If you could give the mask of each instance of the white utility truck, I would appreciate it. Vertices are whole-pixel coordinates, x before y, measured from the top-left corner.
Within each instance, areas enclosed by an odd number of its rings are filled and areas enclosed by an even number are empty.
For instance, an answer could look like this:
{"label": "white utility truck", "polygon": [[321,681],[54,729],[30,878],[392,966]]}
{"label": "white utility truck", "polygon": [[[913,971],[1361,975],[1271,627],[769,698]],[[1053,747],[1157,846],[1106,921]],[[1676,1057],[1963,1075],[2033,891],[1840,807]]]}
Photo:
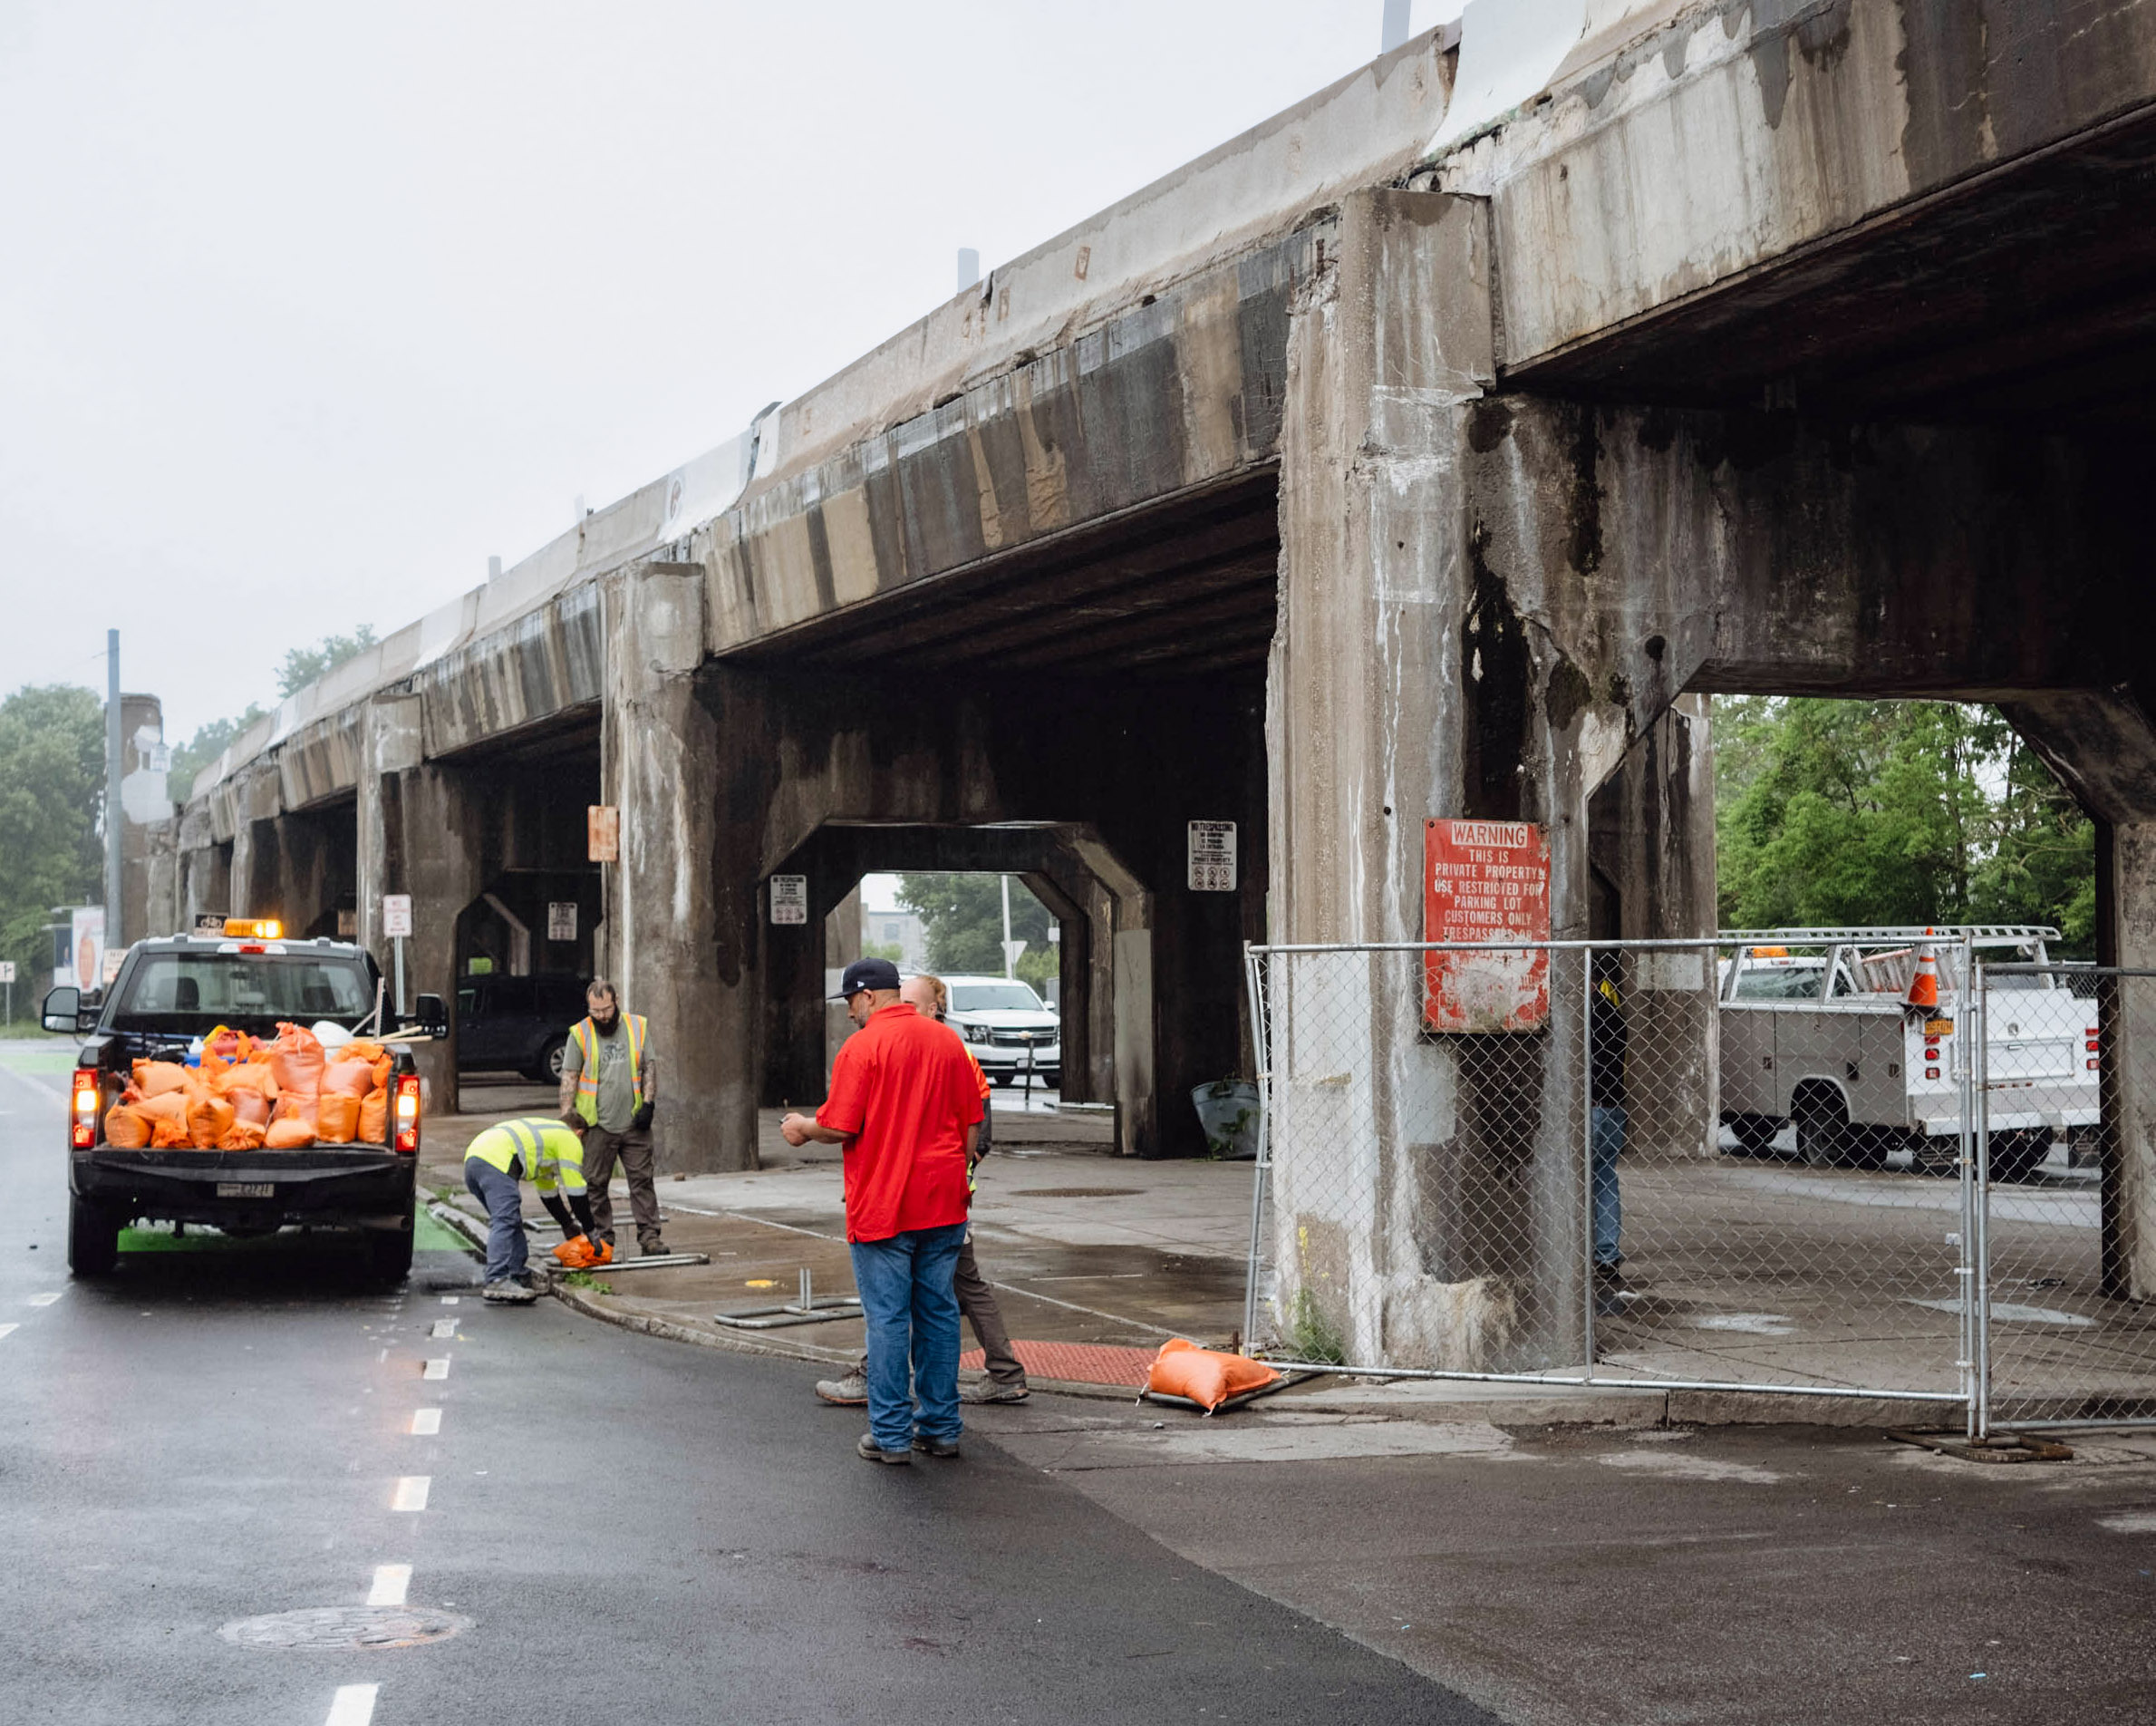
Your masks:
{"label": "white utility truck", "polygon": [[[2073,989],[2070,972],[1985,969],[1992,965],[2044,965],[2058,930],[2037,926],[1971,926],[1967,927],[1792,929],[1751,936],[1723,960],[1719,977],[1720,1114],[1744,1154],[1766,1154],[1784,1126],[1793,1123],[1797,1156],[1807,1164],[1880,1168],[1895,1149],[1909,1149],[1919,1168],[1953,1166],[1958,1152],[1964,1097],[1960,1063],[1968,1057],[1969,979],[1961,975],[1966,953],[1984,976],[1983,1096],[1989,1125],[1989,1169],[1993,1180],[2026,1180],[2047,1159],[2054,1136],[2094,1129],[2100,1115],[2096,1003]],[[1936,988],[1919,978],[1924,954],[1936,955]]]}

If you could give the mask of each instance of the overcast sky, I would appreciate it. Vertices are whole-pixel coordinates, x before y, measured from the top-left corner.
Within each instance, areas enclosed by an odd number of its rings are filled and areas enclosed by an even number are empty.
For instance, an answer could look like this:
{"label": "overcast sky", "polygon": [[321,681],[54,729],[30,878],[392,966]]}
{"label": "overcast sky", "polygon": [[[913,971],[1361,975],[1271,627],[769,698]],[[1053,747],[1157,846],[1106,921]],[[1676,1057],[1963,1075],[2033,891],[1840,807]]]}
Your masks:
{"label": "overcast sky", "polygon": [[973,245],[990,268],[1343,74],[1378,52],[1383,0],[1085,0],[1085,4],[789,4],[302,3],[0,0],[0,549],[9,625],[0,689],[58,680],[102,685],[104,629],[121,628],[124,684],[163,696],[169,740],[275,693],[283,651],[365,622],[385,635],[483,579],[490,553],[511,564],[572,524],[575,497],[597,508],[738,432],[765,402],[795,396],[952,294],[956,248]]}

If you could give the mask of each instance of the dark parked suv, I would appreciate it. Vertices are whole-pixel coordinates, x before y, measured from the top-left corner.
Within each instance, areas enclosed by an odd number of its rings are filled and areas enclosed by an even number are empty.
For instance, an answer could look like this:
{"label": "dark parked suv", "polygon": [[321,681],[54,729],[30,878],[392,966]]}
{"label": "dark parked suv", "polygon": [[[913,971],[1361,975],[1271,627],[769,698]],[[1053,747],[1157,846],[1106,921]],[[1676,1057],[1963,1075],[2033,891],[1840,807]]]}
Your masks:
{"label": "dark parked suv", "polygon": [[457,1005],[458,1066],[459,1071],[516,1070],[537,1082],[554,1082],[559,1079],[568,1029],[585,1014],[585,979],[573,975],[541,974],[522,976],[491,975],[467,978],[459,989]]}

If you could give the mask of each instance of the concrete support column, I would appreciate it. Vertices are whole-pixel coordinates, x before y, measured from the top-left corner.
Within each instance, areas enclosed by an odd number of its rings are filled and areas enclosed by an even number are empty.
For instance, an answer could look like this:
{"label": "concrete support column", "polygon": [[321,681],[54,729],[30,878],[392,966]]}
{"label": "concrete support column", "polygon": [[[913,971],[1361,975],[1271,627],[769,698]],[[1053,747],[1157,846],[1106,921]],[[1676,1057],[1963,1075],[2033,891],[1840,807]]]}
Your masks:
{"label": "concrete support column", "polygon": [[[1715,807],[1708,696],[1685,694],[1643,730],[1616,772],[1590,799],[1590,855],[1598,891],[1614,897],[1614,923],[1594,917],[1590,935],[1633,941],[1713,937],[1717,930],[1715,856]],[[1718,1033],[1713,954],[1705,950],[1629,955],[1623,982],[1632,1050],[1628,1102],[1628,1157],[1672,1156],[1711,1159],[1718,1154]]]}
{"label": "concrete support column", "polygon": [[[2143,1302],[2156,1296],[2156,981],[2126,978],[2100,999],[2102,1042],[2106,1053],[2103,1106],[2114,1149],[2103,1178],[2101,1264],[2103,1291],[2112,1296]],[[2139,969],[2156,968],[2156,820],[2124,823],[2099,822],[2098,933],[2100,964]]]}
{"label": "concrete support column", "polygon": [[700,566],[653,563],[609,577],[605,590],[607,655],[601,768],[604,798],[621,810],[621,861],[604,871],[609,958],[625,1007],[645,1016],[661,1065],[661,1102],[653,1128],[657,1161],[666,1169],[697,1172],[756,1167],[757,1029],[753,969],[744,988],[730,975],[720,945],[714,858],[720,732],[695,676],[704,650],[703,571]]}
{"label": "concrete support column", "polygon": [[[1484,208],[1450,196],[1378,191],[1343,204],[1336,264],[1305,285],[1291,318],[1281,482],[1281,619],[1269,674],[1271,939],[1285,943],[1412,940],[1421,936],[1424,821],[1436,816],[1541,822],[1552,839],[1555,934],[1584,935],[1587,868],[1585,791],[1618,764],[1624,740],[1581,753],[1592,697],[1523,615],[1546,572],[1534,470],[1511,469],[1513,509],[1497,519],[1474,498],[1473,462],[1508,430],[1481,396],[1494,374]],[[1304,1012],[1321,1071],[1302,1070],[1290,1029],[1273,1049],[1276,1246],[1282,1308],[1325,1325],[1354,1358],[1468,1370],[1562,1365],[1582,1353],[1580,984],[1554,991],[1548,1031],[1538,1038],[1422,1035],[1418,971],[1405,956],[1373,964],[1286,961],[1273,975],[1279,1026]],[[1500,536],[1513,569],[1491,562]]]}
{"label": "concrete support column", "polygon": [[382,900],[383,894],[401,890],[394,884],[402,873],[402,830],[400,775],[419,766],[423,759],[421,703],[417,696],[383,696],[368,703],[361,722],[361,764],[357,781],[357,943],[372,952],[385,976],[392,975],[390,945],[382,933]]}

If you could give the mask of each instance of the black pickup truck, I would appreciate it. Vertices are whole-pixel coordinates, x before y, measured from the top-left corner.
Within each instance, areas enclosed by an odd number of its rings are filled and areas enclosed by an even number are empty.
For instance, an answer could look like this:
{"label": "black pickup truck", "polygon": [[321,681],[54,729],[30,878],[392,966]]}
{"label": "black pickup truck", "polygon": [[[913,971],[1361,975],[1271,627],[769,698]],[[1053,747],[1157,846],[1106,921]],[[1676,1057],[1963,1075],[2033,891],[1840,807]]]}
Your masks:
{"label": "black pickup truck", "polygon": [[[301,1149],[122,1149],[105,1142],[104,1117],[128,1084],[136,1058],[186,1062],[193,1041],[220,1025],[274,1039],[279,1022],[372,1028],[381,1006],[380,976],[372,955],[361,947],[329,940],[284,941],[235,923],[233,932],[141,941],[131,947],[102,1000],[85,1003],[74,988],[55,988],[45,996],[41,1013],[46,1029],[85,1033],[69,1096],[69,1267],[78,1275],[102,1275],[115,1268],[120,1231],[137,1218],[206,1225],[235,1236],[261,1236],[288,1225],[361,1230],[372,1275],[400,1282],[411,1268],[420,1129],[419,1084],[409,1051],[395,1052],[387,1143],[321,1145]],[[440,997],[421,995],[408,1025],[437,1035],[447,1032]]]}

